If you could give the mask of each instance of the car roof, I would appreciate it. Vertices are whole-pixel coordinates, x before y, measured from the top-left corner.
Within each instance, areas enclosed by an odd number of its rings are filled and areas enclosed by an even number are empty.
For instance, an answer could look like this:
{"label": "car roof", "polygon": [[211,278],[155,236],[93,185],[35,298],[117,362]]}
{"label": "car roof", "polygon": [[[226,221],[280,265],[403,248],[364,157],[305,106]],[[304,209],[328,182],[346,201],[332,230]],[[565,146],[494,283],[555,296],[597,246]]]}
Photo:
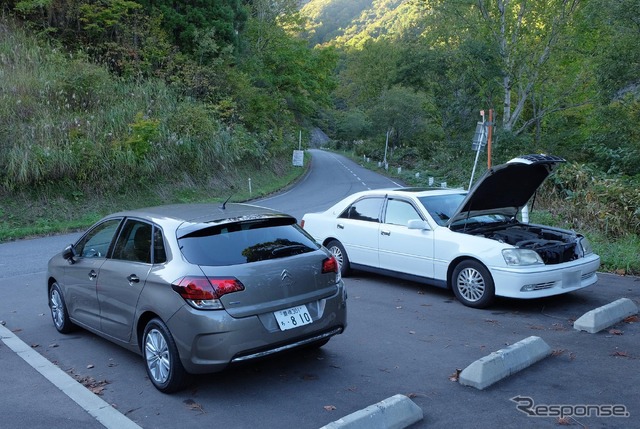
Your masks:
{"label": "car roof", "polygon": [[247,204],[235,203],[218,204],[212,203],[191,203],[189,204],[177,204],[149,207],[119,212],[109,217],[133,217],[145,219],[163,225],[172,225],[177,230],[181,230],[183,234],[214,225],[272,218],[289,218],[296,222],[294,217],[274,210],[259,206]]}

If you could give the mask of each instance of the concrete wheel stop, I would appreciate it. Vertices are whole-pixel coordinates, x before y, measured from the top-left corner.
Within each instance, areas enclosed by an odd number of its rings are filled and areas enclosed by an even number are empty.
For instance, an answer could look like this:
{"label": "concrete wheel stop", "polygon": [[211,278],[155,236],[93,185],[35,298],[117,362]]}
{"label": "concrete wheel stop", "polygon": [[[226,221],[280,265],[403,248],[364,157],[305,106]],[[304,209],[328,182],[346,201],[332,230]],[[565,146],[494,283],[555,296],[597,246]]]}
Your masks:
{"label": "concrete wheel stop", "polygon": [[322,427],[321,429],[400,429],[405,428],[423,419],[423,410],[405,395],[397,394],[378,403],[353,413]]}
{"label": "concrete wheel stop", "polygon": [[581,331],[586,331],[590,333],[596,333],[621,321],[628,317],[638,313],[638,308],[634,302],[627,298],[622,298],[613,302],[590,311],[586,313],[574,322],[574,329]]}
{"label": "concrete wheel stop", "polygon": [[474,387],[481,390],[549,356],[552,352],[550,346],[538,336],[531,336],[505,348],[494,352],[474,362],[463,370],[460,374],[458,380],[460,384]]}

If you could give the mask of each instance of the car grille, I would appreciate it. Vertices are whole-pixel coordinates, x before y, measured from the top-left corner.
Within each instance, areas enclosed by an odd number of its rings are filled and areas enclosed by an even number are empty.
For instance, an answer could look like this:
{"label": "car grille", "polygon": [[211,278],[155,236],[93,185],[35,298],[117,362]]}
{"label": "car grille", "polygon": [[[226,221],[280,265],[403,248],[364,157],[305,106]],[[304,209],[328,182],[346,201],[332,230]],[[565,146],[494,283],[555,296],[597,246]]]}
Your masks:
{"label": "car grille", "polygon": [[555,281],[549,281],[551,282],[546,282],[534,284],[527,285],[521,288],[522,291],[529,291],[527,292],[541,290],[553,288],[556,283]]}

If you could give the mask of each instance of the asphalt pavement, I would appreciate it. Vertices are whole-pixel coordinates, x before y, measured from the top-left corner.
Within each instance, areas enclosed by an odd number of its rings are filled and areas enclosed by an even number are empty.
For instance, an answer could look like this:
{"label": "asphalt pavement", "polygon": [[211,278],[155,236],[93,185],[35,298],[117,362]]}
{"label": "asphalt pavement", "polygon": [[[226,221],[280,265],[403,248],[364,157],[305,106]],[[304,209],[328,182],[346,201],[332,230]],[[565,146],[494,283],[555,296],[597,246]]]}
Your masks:
{"label": "asphalt pavement", "polygon": [[[558,427],[557,419],[526,416],[511,398],[524,395],[539,404],[623,404],[632,418],[605,418],[577,419],[590,427],[617,428],[638,427],[638,323],[621,324],[615,329],[595,334],[574,331],[571,322],[589,310],[626,296],[640,306],[640,278],[601,274],[598,283],[584,290],[552,299],[531,301],[499,300],[491,310],[478,311],[459,305],[447,291],[365,273],[348,279],[351,319],[348,333],[333,340],[324,350],[255,364],[220,375],[205,377],[188,391],[168,396],[155,391],[146,377],[140,357],[82,330],[71,336],[58,336],[47,309],[44,276],[48,258],[76,239],[79,233],[0,244],[0,320],[7,322],[0,329],[0,428],[65,428],[136,427],[132,420],[143,427],[174,427],[177,421],[184,428],[220,425],[228,427],[279,427],[283,425],[314,429],[398,393],[406,394],[425,412],[424,420],[412,427],[446,428],[451,427]],[[259,204],[300,216],[306,211],[320,211],[346,194],[365,189],[396,186],[385,178],[377,176],[334,154],[316,153],[312,162],[319,173],[306,175],[295,189],[260,200]],[[448,376],[484,356],[533,334],[542,337],[553,348],[553,356],[483,391],[453,383]],[[99,396],[70,375],[90,375],[110,383]],[[204,411],[195,409],[188,404],[204,405]]]}
{"label": "asphalt pavement", "polygon": [[[4,326],[0,325],[0,366],[2,374],[2,383],[0,383],[0,396],[2,400],[2,422],[11,422],[11,427],[38,428],[42,427],[55,428],[132,428],[140,428],[86,387],[35,351],[31,346],[23,342],[19,337]],[[0,422],[0,428],[5,426]]]}

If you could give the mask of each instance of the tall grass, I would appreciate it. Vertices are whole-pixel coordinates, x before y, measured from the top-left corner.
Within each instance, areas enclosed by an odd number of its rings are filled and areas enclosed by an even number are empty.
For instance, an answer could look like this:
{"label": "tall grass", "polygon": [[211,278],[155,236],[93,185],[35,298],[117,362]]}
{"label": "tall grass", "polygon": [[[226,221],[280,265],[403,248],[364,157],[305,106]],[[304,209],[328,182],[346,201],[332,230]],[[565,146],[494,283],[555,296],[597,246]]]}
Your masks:
{"label": "tall grass", "polygon": [[269,150],[269,145],[276,142],[250,134],[239,124],[224,124],[217,118],[215,110],[207,105],[182,98],[160,80],[128,81],[113,76],[103,67],[90,63],[80,54],[70,54],[52,44],[35,40],[8,22],[0,21],[0,126],[0,193],[15,192],[25,188],[41,187],[62,180],[79,191],[101,193],[120,190],[149,182],[178,181],[205,183],[217,174],[224,174],[247,161],[263,163],[276,154]]}

